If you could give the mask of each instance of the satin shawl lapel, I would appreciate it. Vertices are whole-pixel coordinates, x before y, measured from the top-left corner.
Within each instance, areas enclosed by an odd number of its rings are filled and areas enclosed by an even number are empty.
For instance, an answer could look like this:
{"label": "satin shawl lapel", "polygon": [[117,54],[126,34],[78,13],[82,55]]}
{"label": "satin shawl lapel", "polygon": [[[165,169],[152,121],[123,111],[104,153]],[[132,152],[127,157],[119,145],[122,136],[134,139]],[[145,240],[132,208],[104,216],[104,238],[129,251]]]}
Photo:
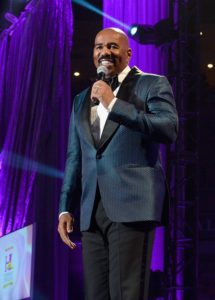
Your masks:
{"label": "satin shawl lapel", "polygon": [[91,92],[91,88],[89,88],[86,93],[83,100],[83,106],[80,113],[80,120],[81,126],[83,130],[83,134],[88,142],[94,146],[94,143],[93,138],[91,133],[90,122],[90,111],[91,107],[90,105],[91,101],[90,96]]}
{"label": "satin shawl lapel", "polygon": [[[130,102],[133,94],[133,90],[139,77],[140,72],[137,67],[133,67],[128,74],[124,80],[116,96],[117,98]],[[101,148],[112,136],[118,128],[120,124],[109,119],[107,119],[98,147],[99,148]]]}

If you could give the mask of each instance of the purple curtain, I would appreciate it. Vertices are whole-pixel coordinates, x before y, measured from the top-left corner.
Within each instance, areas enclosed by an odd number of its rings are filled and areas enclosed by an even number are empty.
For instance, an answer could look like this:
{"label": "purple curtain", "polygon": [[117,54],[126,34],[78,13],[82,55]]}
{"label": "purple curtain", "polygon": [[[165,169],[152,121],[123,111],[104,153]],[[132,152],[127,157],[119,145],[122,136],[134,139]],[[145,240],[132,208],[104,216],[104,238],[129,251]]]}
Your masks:
{"label": "purple curtain", "polygon": [[[120,26],[108,18],[104,17],[103,22],[103,27],[119,27],[123,30],[126,31],[127,26],[131,26],[133,24],[142,24],[153,25],[162,19],[167,18],[169,14],[169,1],[167,0],[126,0],[103,0],[103,12],[127,25],[125,26]],[[167,53],[165,48],[158,48],[153,45],[142,45],[131,39],[129,39],[133,54],[130,62],[130,66],[138,66],[142,71],[147,72],[161,74],[166,74],[167,66]],[[152,271],[164,271],[164,237],[165,233],[163,228],[157,228],[156,234],[151,267]],[[165,148],[162,146],[162,159],[165,167]]]}
{"label": "purple curtain", "polygon": [[0,36],[0,236],[15,230],[33,222],[37,223],[36,261],[34,283],[34,299],[45,299],[60,300],[67,299],[68,251],[59,240],[57,232],[57,222],[58,200],[60,191],[62,172],[64,167],[67,139],[67,133],[71,107],[70,90],[71,86],[70,67],[70,54],[72,38],[72,9],[70,0],[32,0],[25,8],[18,19],[14,18],[10,27],[2,32]]}

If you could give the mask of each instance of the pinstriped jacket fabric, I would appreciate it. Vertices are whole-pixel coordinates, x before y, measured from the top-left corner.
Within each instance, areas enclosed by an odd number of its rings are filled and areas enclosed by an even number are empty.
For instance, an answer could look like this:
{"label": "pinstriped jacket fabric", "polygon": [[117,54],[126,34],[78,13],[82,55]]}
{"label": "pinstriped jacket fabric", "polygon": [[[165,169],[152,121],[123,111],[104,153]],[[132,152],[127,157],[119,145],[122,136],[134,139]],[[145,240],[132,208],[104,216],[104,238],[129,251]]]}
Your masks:
{"label": "pinstriped jacket fabric", "polygon": [[73,212],[76,206],[80,203],[81,211],[81,230],[88,230],[94,204],[96,189],[98,183],[102,202],[108,217],[113,221],[120,222],[151,221],[166,222],[168,207],[167,189],[159,155],[159,143],[169,144],[176,139],[178,128],[178,119],[171,87],[165,77],[141,72],[138,68],[133,67],[121,85],[117,95],[118,99],[108,117],[99,145],[95,147],[90,130],[90,87],[75,97],[71,118],[66,166],[60,201],[60,212],[65,211]]}

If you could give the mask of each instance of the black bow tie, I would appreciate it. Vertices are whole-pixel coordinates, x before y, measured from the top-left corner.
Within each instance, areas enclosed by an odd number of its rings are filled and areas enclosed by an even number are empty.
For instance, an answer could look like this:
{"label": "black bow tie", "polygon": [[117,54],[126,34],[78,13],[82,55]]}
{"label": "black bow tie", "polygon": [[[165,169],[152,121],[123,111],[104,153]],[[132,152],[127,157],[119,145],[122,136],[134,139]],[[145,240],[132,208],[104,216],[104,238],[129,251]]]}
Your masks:
{"label": "black bow tie", "polygon": [[118,75],[115,76],[107,79],[105,81],[109,86],[110,84],[110,86],[112,89],[113,92],[118,86],[119,85],[118,76]]}

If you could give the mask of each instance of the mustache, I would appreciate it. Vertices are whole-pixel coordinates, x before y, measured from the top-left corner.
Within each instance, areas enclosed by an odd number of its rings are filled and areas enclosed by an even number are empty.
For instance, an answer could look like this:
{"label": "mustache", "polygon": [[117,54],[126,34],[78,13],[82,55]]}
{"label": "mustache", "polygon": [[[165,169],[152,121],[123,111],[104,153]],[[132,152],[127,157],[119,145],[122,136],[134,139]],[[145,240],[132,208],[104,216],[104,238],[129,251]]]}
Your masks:
{"label": "mustache", "polygon": [[99,61],[99,63],[103,60],[109,60],[113,62],[115,62],[115,57],[112,55],[106,55],[101,57],[100,57],[98,61]]}

